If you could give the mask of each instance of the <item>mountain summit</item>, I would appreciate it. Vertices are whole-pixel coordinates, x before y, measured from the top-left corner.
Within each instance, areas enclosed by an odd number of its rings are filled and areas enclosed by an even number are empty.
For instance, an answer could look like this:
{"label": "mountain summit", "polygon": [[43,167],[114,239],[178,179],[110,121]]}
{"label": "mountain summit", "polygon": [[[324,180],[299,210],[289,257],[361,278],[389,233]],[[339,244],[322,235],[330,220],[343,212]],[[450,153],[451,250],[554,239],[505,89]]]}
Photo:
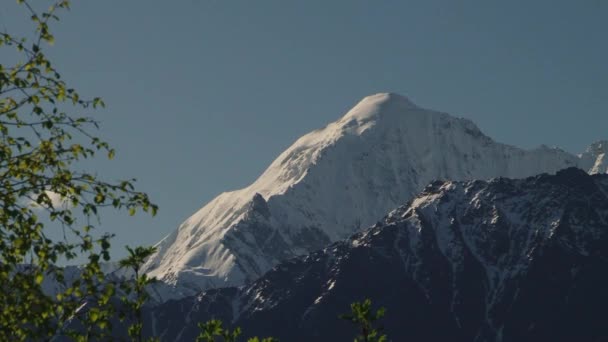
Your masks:
{"label": "mountain summit", "polygon": [[[408,200],[433,180],[466,180],[499,177],[521,178],[542,173],[554,173],[560,169],[575,166],[593,173],[606,173],[605,146],[593,147],[577,157],[559,149],[544,147],[526,150],[495,142],[480,131],[471,121],[419,107],[403,96],[387,93],[366,97],[337,121],[303,136],[279,156],[254,183],[243,189],[221,194],[189,218],[157,245],[158,251],[144,266],[148,273],[176,287],[170,297],[182,297],[208,288],[243,284],[259,277],[280,261],[325,247],[329,243],[348,237],[355,231],[373,224],[387,212]],[[167,294],[160,294],[161,299],[168,299]]]}

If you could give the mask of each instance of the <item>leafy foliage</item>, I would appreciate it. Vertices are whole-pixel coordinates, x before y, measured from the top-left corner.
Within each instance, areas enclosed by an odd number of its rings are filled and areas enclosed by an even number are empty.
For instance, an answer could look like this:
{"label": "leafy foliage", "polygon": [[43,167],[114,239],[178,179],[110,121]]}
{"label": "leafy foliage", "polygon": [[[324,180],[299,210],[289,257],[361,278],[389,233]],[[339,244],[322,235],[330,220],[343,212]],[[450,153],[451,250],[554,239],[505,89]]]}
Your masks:
{"label": "leafy foliage", "polygon": [[339,316],[341,318],[350,321],[358,327],[360,331],[360,335],[355,338],[354,342],[386,342],[388,337],[384,334],[380,334],[382,329],[374,326],[374,323],[385,316],[385,308],[380,308],[374,313],[372,310],[372,304],[370,299],[366,299],[362,302],[355,302],[351,304],[351,313]]}
{"label": "leafy foliage", "polygon": [[124,320],[129,313],[132,315],[131,319],[133,323],[128,327],[128,335],[134,341],[143,341],[142,332],[143,328],[142,309],[144,305],[150,298],[145,288],[155,281],[155,278],[149,278],[145,273],[141,275],[140,270],[147,257],[156,252],[156,247],[141,247],[131,248],[126,246],[129,256],[119,262],[121,268],[126,268],[132,271],[133,275],[132,279],[122,282],[120,286],[124,293],[121,299],[125,307],[120,316]]}
{"label": "leafy foliage", "polygon": [[[238,338],[241,334],[241,329],[238,327],[231,331],[228,329],[223,327],[223,323],[219,320],[211,320],[205,323],[199,323],[198,325],[201,330],[199,335],[196,340],[196,342],[213,342],[220,341],[220,339],[225,342],[236,342]],[[263,338],[261,339],[257,337],[253,337],[246,340],[249,342],[277,342],[278,340],[272,337]]]}
{"label": "leafy foliage", "polygon": [[[385,315],[385,308],[380,308],[373,313],[371,299],[366,299],[362,302],[355,302],[351,304],[351,312],[340,316],[339,318],[349,321],[356,325],[360,332],[359,336],[355,337],[354,342],[384,342],[388,341],[387,336],[381,333],[382,328],[375,326],[375,323]],[[204,323],[199,323],[198,326],[201,330],[196,340],[198,342],[217,342],[221,341],[228,342],[236,342],[243,331],[238,327],[231,331],[223,326],[222,321],[215,319]],[[279,341],[275,338],[269,337],[261,339],[256,336],[247,340],[249,342],[274,342]]]}
{"label": "leafy foliage", "polygon": [[[48,10],[38,11],[28,1],[18,0],[30,17],[33,27],[34,38],[29,40],[6,32],[0,33],[0,50],[12,50],[19,59],[12,65],[0,64],[0,340],[6,341],[43,340],[59,334],[71,336],[77,340],[86,340],[107,330],[113,313],[109,302],[115,291],[114,285],[105,281],[100,262],[110,260],[109,250],[111,235],[95,236],[93,221],[98,222],[98,209],[106,207],[128,210],[132,214],[141,209],[155,214],[157,207],[151,203],[147,195],[134,189],[133,179],[113,183],[100,180],[95,174],[77,170],[77,163],[101,153],[112,159],[115,151],[104,141],[91,133],[99,126],[96,121],[83,113],[105,105],[100,98],[83,99],[75,89],[69,87],[44,52],[46,46],[53,44],[55,39],[50,28],[50,23],[59,20],[58,13],[69,8],[70,2],[66,0],[54,1]],[[80,268],[78,277],[66,277],[61,263],[83,256],[89,261]],[[62,285],[55,293],[45,292],[43,284],[47,280]],[[80,321],[84,331],[66,331],[66,323]],[[81,309],[86,302],[94,304],[87,310]],[[60,234],[49,234],[51,229],[60,230]],[[57,235],[64,238],[52,238]]]}

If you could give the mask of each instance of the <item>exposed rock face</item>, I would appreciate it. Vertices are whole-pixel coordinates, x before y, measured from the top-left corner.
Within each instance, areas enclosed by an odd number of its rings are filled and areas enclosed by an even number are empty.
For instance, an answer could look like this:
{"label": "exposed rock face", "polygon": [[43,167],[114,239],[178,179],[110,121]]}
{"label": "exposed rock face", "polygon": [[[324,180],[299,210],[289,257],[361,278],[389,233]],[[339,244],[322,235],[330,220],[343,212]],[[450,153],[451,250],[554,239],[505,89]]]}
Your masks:
{"label": "exposed rock face", "polygon": [[209,290],[197,296],[164,303],[147,313],[148,326],[164,340],[189,341],[197,334],[196,323],[214,318],[242,328],[249,335],[273,335],[285,341],[334,341],[351,339],[356,331],[346,323],[336,317],[349,310],[349,303],[369,297],[377,304],[387,308],[387,317],[383,320],[386,331],[393,341],[596,341],[607,339],[606,310],[608,302],[608,175],[589,175],[582,170],[570,168],[553,175],[545,174],[521,180],[499,179],[466,182],[436,181],[406,205],[393,211],[373,227],[312,254],[282,262],[256,281],[243,287]]}

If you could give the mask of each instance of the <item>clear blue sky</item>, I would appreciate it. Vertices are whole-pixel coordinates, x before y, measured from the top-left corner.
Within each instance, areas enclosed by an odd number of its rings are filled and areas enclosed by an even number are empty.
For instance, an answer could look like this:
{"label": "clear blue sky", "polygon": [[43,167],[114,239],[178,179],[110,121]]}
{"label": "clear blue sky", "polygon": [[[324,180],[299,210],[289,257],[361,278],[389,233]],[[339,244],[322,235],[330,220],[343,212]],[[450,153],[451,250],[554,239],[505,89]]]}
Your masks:
{"label": "clear blue sky", "polygon": [[[594,140],[608,137],[608,2],[603,0],[559,1],[459,1],[263,0],[255,1],[202,0],[90,1],[74,0],[72,9],[55,28],[57,43],[50,50],[64,77],[84,95],[102,96],[109,107],[98,115],[103,127],[100,133],[118,149],[115,161],[91,164],[105,178],[137,177],[139,188],[149,193],[161,209],[156,218],[110,214],[103,217],[102,228],[118,234],[114,242],[119,257],[125,244],[154,244],[218,193],[249,185],[281,151],[303,134],[335,120],[361,98],[372,93],[390,91],[406,95],[417,104],[471,119],[487,134],[496,140],[523,147],[534,147],[544,143],[578,153]],[[25,12],[14,5],[14,0],[1,0],[0,25],[13,32],[24,30]]]}

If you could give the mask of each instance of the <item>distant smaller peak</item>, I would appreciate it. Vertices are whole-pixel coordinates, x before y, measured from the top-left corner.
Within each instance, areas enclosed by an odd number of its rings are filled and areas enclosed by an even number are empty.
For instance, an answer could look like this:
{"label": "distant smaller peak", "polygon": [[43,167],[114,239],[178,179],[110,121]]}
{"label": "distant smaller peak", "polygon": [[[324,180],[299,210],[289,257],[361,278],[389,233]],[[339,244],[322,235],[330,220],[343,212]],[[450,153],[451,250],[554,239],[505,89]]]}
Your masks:
{"label": "distant smaller peak", "polygon": [[600,140],[593,143],[587,148],[587,152],[596,154],[607,153],[608,151],[608,140]]}

